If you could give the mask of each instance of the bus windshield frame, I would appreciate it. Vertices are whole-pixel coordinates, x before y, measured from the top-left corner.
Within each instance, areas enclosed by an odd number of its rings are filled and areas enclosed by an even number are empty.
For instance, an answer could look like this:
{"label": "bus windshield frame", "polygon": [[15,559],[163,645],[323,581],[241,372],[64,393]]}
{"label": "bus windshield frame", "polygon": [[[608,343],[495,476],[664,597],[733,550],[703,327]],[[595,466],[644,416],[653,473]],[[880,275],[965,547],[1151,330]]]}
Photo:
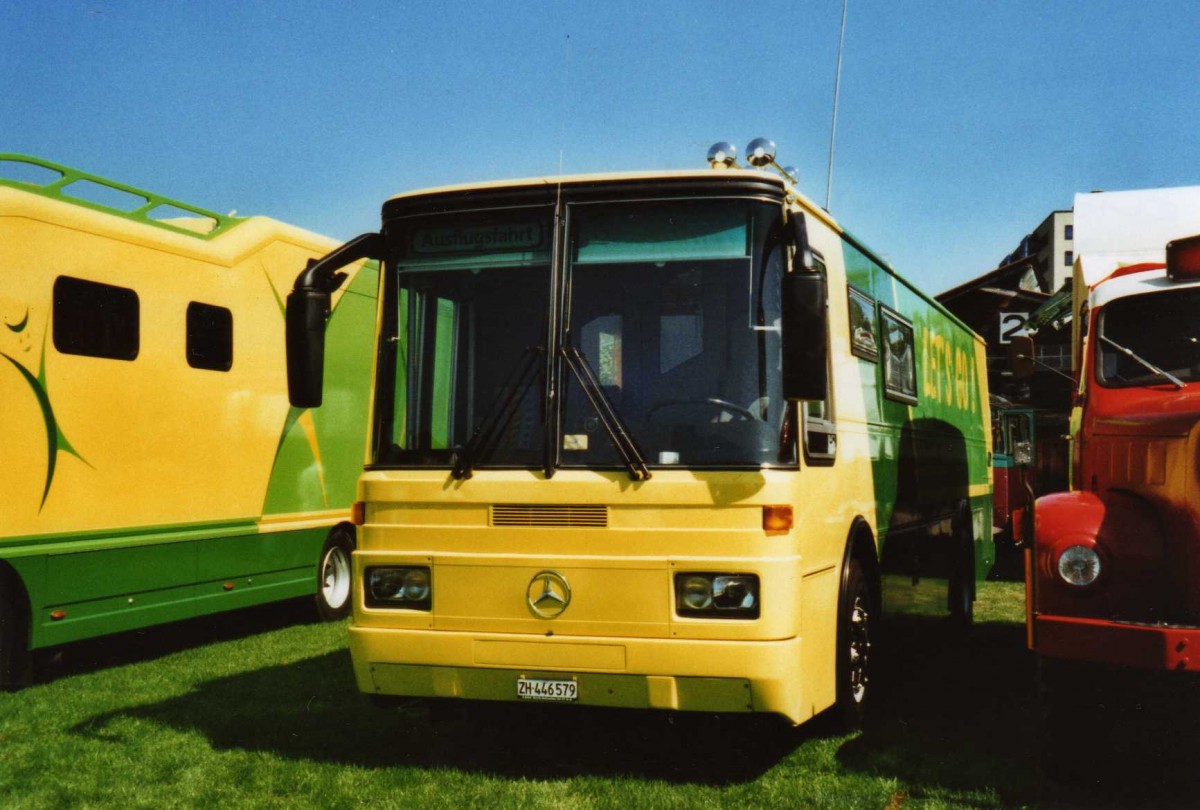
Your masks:
{"label": "bus windshield frame", "polygon": [[378,349],[374,435],[369,469],[450,467],[457,477],[469,477],[473,469],[543,469],[548,478],[560,469],[629,470],[632,478],[648,468],[725,469],[797,468],[796,409],[782,398],[778,291],[787,260],[782,197],[712,191],[698,194],[574,196],[568,191],[536,204],[500,198],[490,207],[476,194],[468,207],[414,205],[386,222],[388,244]]}

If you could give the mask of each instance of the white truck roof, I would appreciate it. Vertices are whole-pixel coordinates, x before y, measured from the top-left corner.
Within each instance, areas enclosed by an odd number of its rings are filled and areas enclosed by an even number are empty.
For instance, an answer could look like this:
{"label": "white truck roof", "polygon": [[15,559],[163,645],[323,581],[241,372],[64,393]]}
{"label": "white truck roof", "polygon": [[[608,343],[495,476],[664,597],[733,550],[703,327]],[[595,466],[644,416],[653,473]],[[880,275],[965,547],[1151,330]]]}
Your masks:
{"label": "white truck roof", "polygon": [[1165,245],[1171,240],[1200,233],[1200,186],[1170,188],[1077,194],[1074,201],[1074,238],[1077,276],[1089,287],[1104,279],[1120,266],[1150,262],[1165,262]]}

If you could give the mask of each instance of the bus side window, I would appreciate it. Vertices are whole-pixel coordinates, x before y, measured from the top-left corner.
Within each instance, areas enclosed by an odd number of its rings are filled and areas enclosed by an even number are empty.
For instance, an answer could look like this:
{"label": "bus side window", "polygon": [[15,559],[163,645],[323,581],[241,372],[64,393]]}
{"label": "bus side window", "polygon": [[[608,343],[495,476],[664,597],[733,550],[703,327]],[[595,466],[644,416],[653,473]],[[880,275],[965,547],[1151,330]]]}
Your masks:
{"label": "bus side window", "polygon": [[880,311],[883,333],[882,338],[885,396],[914,405],[917,401],[915,362],[914,333],[912,324],[898,314],[880,305]]}
{"label": "bus side window", "polygon": [[831,463],[836,456],[836,425],[832,417],[831,401],[828,397],[825,401],[801,403],[805,454],[810,463]]}
{"label": "bus side window", "polygon": [[878,362],[879,353],[878,344],[878,332],[875,303],[870,297],[848,285],[848,301],[849,323],[851,335],[851,351],[854,355],[873,362]]}
{"label": "bus side window", "polygon": [[188,306],[186,317],[186,353],[188,364],[193,368],[226,372],[231,369],[233,358],[233,324],[231,311],[223,307],[191,301]]}
{"label": "bus side window", "polygon": [[53,343],[59,353],[131,361],[139,355],[139,322],[140,306],[137,294],[131,289],[60,275],[55,282],[53,292]]}
{"label": "bus side window", "polygon": [[[805,457],[810,463],[831,464],[836,456],[836,426],[833,409],[832,394],[834,386],[830,384],[826,398],[822,401],[808,401],[800,404]],[[826,265],[821,254],[813,249],[814,270],[824,275],[826,271]],[[832,368],[828,379],[833,380]]]}

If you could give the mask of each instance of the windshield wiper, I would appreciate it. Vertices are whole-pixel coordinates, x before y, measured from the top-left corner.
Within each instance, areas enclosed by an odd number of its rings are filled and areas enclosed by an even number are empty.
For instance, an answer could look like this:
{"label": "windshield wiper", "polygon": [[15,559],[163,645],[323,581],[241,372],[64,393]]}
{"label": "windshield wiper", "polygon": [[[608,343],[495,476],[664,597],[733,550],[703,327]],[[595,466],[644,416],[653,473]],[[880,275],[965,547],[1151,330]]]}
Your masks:
{"label": "windshield wiper", "polygon": [[522,354],[522,358],[501,389],[508,391],[504,397],[495,401],[465,446],[457,452],[451,474],[453,478],[461,480],[472,478],[474,460],[490,455],[502,433],[514,416],[529,387],[537,375],[540,360],[544,357],[545,350],[542,346],[526,347]]}
{"label": "windshield wiper", "polygon": [[637,481],[647,480],[651,477],[644,456],[625,423],[603,391],[584,355],[576,347],[565,345],[560,348],[560,353],[575,376],[604,427],[612,443],[622,458],[632,480]]}
{"label": "windshield wiper", "polygon": [[1185,384],[1178,378],[1148,361],[1137,354],[1130,349],[1101,334],[1098,338],[1155,374],[1170,381],[1179,389],[1185,388]]}

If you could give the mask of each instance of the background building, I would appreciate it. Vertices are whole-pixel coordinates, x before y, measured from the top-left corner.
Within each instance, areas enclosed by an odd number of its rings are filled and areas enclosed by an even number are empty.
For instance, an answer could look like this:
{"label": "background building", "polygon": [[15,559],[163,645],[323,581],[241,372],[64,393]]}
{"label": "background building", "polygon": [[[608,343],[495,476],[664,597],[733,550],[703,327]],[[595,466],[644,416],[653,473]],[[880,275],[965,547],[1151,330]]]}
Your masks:
{"label": "background building", "polygon": [[[1054,270],[1052,263],[1042,267],[1038,254],[1047,255],[1052,248],[1046,247],[1042,251],[1017,259],[936,296],[937,300],[984,338],[987,344],[988,380],[994,414],[1004,409],[1021,408],[1032,410],[1036,435],[1033,485],[1038,494],[1067,489],[1068,480],[1068,449],[1066,438],[1073,386],[1070,355],[1071,328],[1069,323],[1051,322],[1038,331],[1035,350],[1036,370],[1031,378],[1016,380],[1010,370],[1009,347],[1012,336],[1023,334],[1026,319],[1051,297],[1043,282],[1042,270]],[[1061,215],[1065,213],[1069,224],[1070,212],[1054,212],[1039,227],[1050,244],[1049,231],[1054,228],[1060,238],[1067,233]],[[1031,242],[1036,231],[1021,243]],[[1069,285],[1070,267],[1064,277]]]}
{"label": "background building", "polygon": [[1045,292],[1056,292],[1071,277],[1074,260],[1074,213],[1069,210],[1053,211],[1033,232],[1024,237],[1015,250],[1001,261],[1000,268],[1020,261],[1029,260],[1039,281],[1040,289]]}

